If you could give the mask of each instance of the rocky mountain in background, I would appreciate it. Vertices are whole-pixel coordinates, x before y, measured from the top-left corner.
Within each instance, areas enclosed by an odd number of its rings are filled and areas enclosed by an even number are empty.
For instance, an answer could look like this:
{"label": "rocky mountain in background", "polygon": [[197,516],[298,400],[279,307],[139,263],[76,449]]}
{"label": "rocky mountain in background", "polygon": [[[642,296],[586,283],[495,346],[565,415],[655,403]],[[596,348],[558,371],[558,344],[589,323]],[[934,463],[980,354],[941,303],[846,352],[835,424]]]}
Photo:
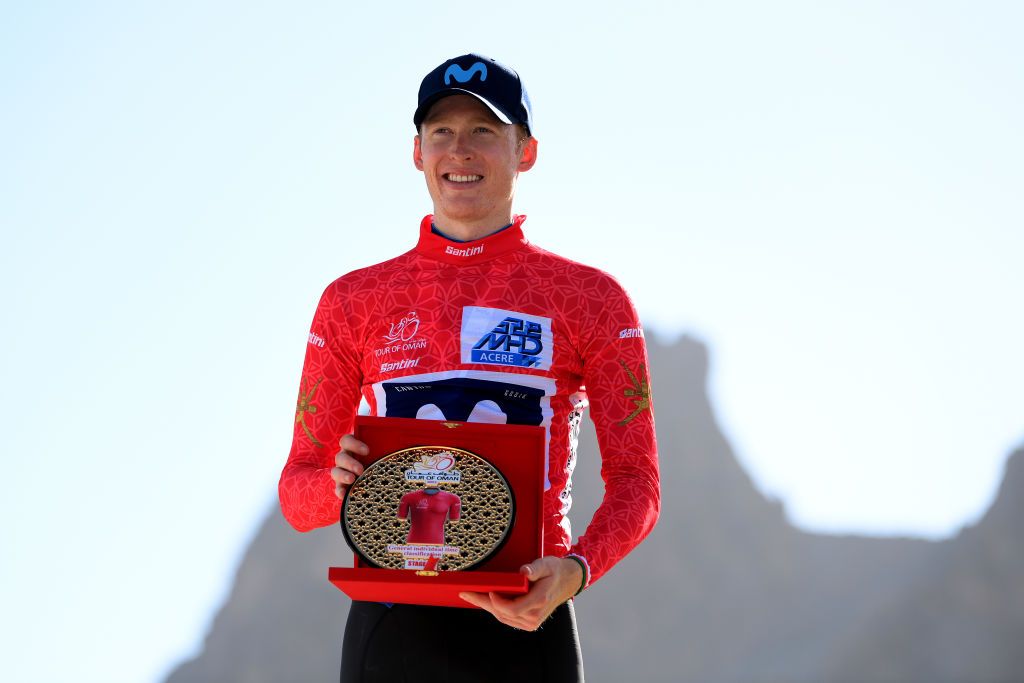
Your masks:
{"label": "rocky mountain in background", "polygon": [[[819,535],[799,531],[786,521],[782,507],[761,495],[741,468],[715,420],[706,392],[708,361],[706,347],[686,337],[672,347],[650,345],[663,484],[663,514],[657,530],[635,552],[576,600],[588,680],[593,683],[692,681],[702,683],[896,683],[992,683],[1024,680],[1024,450],[1010,456],[999,495],[984,519],[947,541]],[[228,682],[267,683],[337,680],[341,637],[349,600],[326,580],[327,566],[351,566],[351,556],[337,527],[302,535],[290,529],[275,507],[242,560],[231,595],[214,620],[200,656],[176,667],[166,683]],[[574,528],[583,530],[602,493],[593,429],[583,433],[574,489]]]}

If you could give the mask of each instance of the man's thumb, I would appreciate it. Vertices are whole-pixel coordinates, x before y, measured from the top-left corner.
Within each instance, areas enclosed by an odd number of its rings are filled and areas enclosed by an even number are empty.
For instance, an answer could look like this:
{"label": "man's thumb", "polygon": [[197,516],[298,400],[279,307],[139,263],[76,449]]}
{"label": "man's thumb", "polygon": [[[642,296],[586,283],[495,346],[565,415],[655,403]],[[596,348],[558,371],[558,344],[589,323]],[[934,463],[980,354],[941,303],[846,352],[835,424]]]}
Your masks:
{"label": "man's thumb", "polygon": [[541,558],[521,567],[520,572],[526,576],[530,582],[534,582],[549,575],[551,573]]}

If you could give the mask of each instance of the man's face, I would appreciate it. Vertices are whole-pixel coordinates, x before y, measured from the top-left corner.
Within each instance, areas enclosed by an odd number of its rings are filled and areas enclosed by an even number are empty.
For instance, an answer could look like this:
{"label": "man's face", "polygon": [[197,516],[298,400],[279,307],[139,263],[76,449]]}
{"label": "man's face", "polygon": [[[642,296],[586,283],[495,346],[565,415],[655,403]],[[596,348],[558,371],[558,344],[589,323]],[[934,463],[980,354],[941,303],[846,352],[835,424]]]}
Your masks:
{"label": "man's face", "polygon": [[533,137],[521,142],[518,127],[500,122],[486,106],[474,97],[467,95],[451,95],[440,100],[432,106],[414,141],[414,165],[423,172],[434,207],[435,220],[440,227],[449,229],[461,226],[497,229],[510,220],[515,183],[518,173],[532,167],[536,159],[536,142]]}

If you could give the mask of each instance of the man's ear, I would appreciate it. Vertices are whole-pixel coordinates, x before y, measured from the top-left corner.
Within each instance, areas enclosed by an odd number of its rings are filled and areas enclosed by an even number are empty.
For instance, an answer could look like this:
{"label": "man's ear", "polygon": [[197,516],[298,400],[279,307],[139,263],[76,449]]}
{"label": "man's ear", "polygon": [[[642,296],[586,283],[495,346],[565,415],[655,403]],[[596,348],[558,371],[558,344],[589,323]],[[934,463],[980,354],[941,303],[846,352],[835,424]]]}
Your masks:
{"label": "man's ear", "polygon": [[530,170],[536,162],[537,158],[538,143],[536,138],[531,136],[522,144],[522,149],[518,170],[521,172]]}
{"label": "man's ear", "polygon": [[420,136],[416,135],[414,138],[413,161],[415,166],[419,171],[423,171],[423,166],[422,153],[420,145]]}

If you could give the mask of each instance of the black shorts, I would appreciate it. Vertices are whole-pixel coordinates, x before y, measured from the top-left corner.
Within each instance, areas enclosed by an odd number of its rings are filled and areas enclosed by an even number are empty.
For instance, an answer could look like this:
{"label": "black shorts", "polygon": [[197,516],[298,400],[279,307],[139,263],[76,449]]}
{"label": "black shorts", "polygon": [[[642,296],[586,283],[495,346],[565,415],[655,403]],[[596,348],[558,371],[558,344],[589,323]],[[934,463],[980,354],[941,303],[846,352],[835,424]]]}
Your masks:
{"label": "black shorts", "polygon": [[349,613],[342,650],[341,683],[423,683],[428,682],[467,683],[517,681],[564,683],[580,683],[584,680],[581,653],[572,602],[559,606],[548,620],[535,632],[516,630],[499,622],[485,610],[384,604],[354,601]]}

